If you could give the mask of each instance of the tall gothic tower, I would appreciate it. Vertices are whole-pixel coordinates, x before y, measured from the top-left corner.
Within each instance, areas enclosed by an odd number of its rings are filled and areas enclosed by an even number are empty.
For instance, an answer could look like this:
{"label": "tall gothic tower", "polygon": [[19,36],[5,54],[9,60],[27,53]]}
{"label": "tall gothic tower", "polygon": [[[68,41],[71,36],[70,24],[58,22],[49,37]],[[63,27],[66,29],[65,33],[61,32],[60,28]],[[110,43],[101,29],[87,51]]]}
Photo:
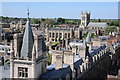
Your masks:
{"label": "tall gothic tower", "polygon": [[86,29],[88,24],[89,24],[90,20],[90,12],[81,12],[81,21],[80,28]]}
{"label": "tall gothic tower", "polygon": [[[17,35],[14,39],[14,44],[12,43],[11,49],[11,53],[10,68],[10,78],[27,78],[25,79],[32,78],[37,78],[43,73],[46,71],[46,57],[45,52],[46,52],[45,48],[46,46],[44,44],[44,40],[43,36],[33,35],[31,25],[30,26],[29,11],[28,13],[28,17],[25,29],[25,31],[23,35],[23,39],[19,39],[19,37],[22,38],[20,35]],[[17,46],[17,50],[16,48]],[[21,48],[18,48],[19,47]]]}

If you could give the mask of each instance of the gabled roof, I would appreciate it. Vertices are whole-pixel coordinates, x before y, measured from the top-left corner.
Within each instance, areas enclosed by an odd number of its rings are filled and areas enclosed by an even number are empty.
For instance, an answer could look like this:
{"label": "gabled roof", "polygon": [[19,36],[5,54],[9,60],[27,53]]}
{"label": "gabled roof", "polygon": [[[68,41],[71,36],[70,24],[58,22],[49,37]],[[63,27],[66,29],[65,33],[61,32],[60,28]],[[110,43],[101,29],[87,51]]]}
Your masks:
{"label": "gabled roof", "polygon": [[21,51],[21,57],[26,58],[30,57],[28,58],[30,58],[32,54],[33,42],[34,42],[33,39],[34,41],[33,36],[32,29],[31,29],[29,17],[29,12],[28,14],[28,19],[26,24],[25,31],[24,33],[22,46]]}
{"label": "gabled roof", "polygon": [[90,22],[87,27],[100,27],[104,28],[108,26],[108,24],[104,22]]}

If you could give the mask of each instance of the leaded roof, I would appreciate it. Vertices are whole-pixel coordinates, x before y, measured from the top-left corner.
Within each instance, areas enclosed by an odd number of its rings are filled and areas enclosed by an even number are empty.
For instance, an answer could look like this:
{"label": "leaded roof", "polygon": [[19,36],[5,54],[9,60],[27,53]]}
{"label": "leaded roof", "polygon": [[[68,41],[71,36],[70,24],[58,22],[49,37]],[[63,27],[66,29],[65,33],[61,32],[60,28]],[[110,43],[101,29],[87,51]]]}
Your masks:
{"label": "leaded roof", "polygon": [[28,15],[28,19],[26,25],[24,34],[23,39],[21,51],[21,57],[24,58],[29,58],[27,57],[31,58],[32,54],[33,42],[34,42],[33,39],[34,41],[33,36],[32,29],[30,23],[29,16],[29,12]]}

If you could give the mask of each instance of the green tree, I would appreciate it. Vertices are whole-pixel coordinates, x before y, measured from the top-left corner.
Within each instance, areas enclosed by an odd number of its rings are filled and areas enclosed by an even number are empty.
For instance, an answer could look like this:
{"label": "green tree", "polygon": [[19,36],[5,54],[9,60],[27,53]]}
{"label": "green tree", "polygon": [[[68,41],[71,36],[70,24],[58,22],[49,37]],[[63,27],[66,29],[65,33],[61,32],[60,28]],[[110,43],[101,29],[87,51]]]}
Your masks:
{"label": "green tree", "polygon": [[47,53],[47,64],[50,65],[52,61],[52,54]]}
{"label": "green tree", "polygon": [[46,19],[44,22],[44,24],[54,24],[56,22],[52,19]]}
{"label": "green tree", "polygon": [[101,19],[99,17],[98,22],[101,22]]}
{"label": "green tree", "polygon": [[31,24],[39,24],[40,20],[39,22],[39,19],[32,18],[31,20]]}
{"label": "green tree", "polygon": [[112,22],[111,21],[109,25],[112,26],[115,24]]}
{"label": "green tree", "polygon": [[84,39],[87,37],[88,33],[87,31],[84,36]]}
{"label": "green tree", "polygon": [[43,22],[47,19],[41,18],[41,20],[39,21]]}
{"label": "green tree", "polygon": [[113,32],[116,31],[116,27],[114,26],[108,26],[105,30],[105,34],[109,34],[109,32]]}
{"label": "green tree", "polygon": [[91,38],[94,38],[94,33],[91,33]]}
{"label": "green tree", "polygon": [[63,18],[59,18],[58,17],[57,22],[59,22],[59,24],[61,24],[65,23],[65,19]]}

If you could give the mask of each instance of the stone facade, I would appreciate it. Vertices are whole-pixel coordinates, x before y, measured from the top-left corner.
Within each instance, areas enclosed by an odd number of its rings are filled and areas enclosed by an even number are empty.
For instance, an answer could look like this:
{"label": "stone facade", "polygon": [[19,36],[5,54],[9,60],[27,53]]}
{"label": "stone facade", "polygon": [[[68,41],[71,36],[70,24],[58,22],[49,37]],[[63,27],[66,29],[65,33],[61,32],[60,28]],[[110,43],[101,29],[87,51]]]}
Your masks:
{"label": "stone facade", "polygon": [[58,28],[53,29],[55,28],[52,29],[48,31],[50,33],[47,34],[49,39],[49,41],[59,42],[60,40],[67,39],[73,39],[73,29],[72,28],[68,29],[70,28],[64,29],[66,28],[60,29],[61,28],[56,29]]}
{"label": "stone facade", "polygon": [[[24,34],[15,34],[14,36],[14,40],[11,44],[11,52],[10,67],[10,78],[16,78],[27,79],[34,78],[32,79],[38,78],[39,78],[39,77],[42,73],[46,72],[46,51],[45,49],[43,36],[34,34],[33,36],[32,30],[30,24],[29,18],[28,16],[28,21],[27,21],[25,30]],[[31,37],[32,36],[34,37]]]}
{"label": "stone facade", "polygon": [[88,12],[82,12],[81,15],[81,23],[79,27],[70,28],[68,27],[62,28],[64,27],[60,28],[46,28],[46,40],[50,42],[57,42],[61,41],[63,45],[64,43],[65,45],[65,41],[63,40],[67,39],[71,41],[74,39],[82,39],[84,34],[88,33],[86,32],[93,33],[95,34],[93,35],[102,35],[103,34],[106,27],[108,26],[107,23],[100,22],[98,23],[99,22],[92,23],[94,22],[90,22],[90,13]]}
{"label": "stone facade", "polygon": [[[51,80],[54,78],[60,79],[73,80],[91,80],[95,79],[96,80],[103,80],[107,79],[107,74],[109,73],[111,62],[111,55],[114,56],[112,55],[116,54],[116,49],[118,49],[120,48],[120,44],[119,40],[115,41],[115,43],[113,47],[112,47],[110,51],[109,48],[107,44],[104,43],[106,42],[100,42],[103,40],[101,39],[95,39],[93,40],[87,39],[84,41],[79,41],[75,42],[75,41],[69,43],[70,47],[72,47],[68,50],[52,50],[52,65],[54,64],[55,65],[56,63],[56,67],[49,65],[54,68],[55,68],[55,70],[50,72],[51,73],[47,72],[40,77],[46,80],[49,78]],[[59,57],[61,59],[60,60],[55,57]],[[90,38],[89,35],[86,37]],[[52,75],[50,74],[56,74],[56,75]],[[60,75],[57,75],[58,73]],[[49,76],[49,77],[47,76],[48,74]],[[107,40],[105,41],[108,42]],[[112,54],[111,52],[112,50]],[[119,59],[119,56],[118,57]]]}

